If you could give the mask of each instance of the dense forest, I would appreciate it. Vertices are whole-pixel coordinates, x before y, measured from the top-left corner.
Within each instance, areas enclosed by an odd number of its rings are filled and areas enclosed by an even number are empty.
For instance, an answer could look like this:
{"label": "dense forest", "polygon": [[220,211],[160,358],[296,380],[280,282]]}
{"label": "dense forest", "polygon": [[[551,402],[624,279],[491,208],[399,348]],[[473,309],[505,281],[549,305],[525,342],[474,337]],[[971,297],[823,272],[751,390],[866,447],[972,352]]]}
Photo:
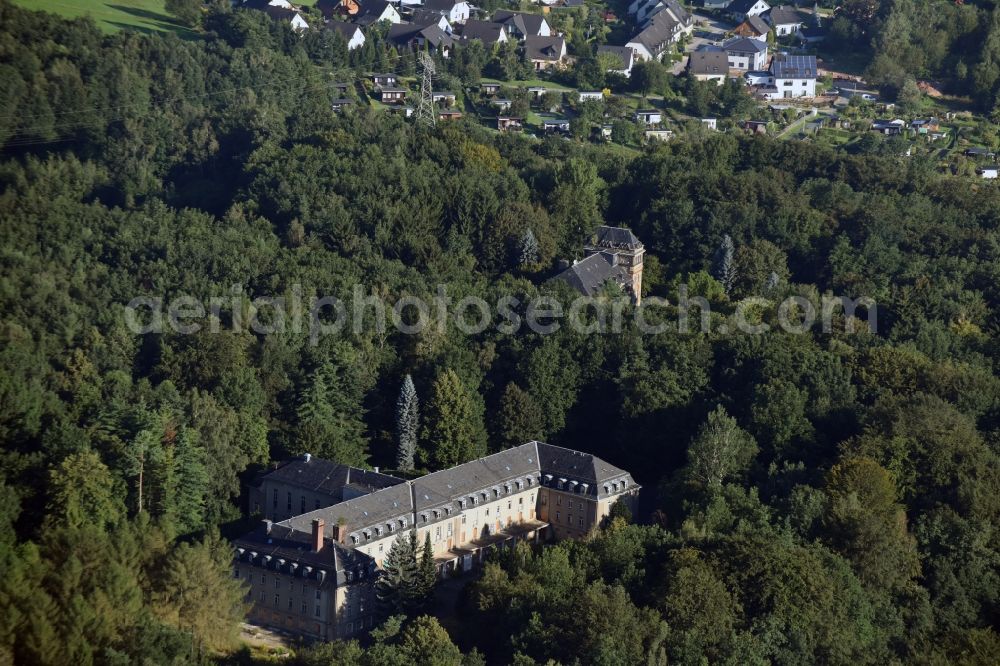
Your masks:
{"label": "dense forest", "polygon": [[1000,112],[1000,7],[990,0],[969,0],[848,0],[837,4],[836,12],[828,24],[830,32],[826,44],[834,53],[861,55],[868,61],[865,67],[868,79],[905,100],[918,95],[916,80],[921,78],[941,81],[949,92],[971,97],[981,111],[988,113],[995,122]]}
{"label": "dense forest", "polygon": [[[928,163],[872,154],[850,155],[806,144],[715,133],[632,152],[570,140],[497,134],[469,120],[427,129],[361,104],[349,113],[331,113],[332,82],[380,63],[330,56],[344,45],[301,39],[254,12],[216,13],[203,40],[124,33],[102,36],[93,24],[19,10],[0,0],[0,211],[3,259],[0,286],[0,661],[30,664],[140,664],[252,659],[235,648],[244,595],[230,576],[227,537],[242,530],[241,483],[270,461],[305,452],[357,465],[396,465],[396,404],[408,375],[421,404],[415,466],[428,471],[535,438],[594,453],[630,471],[645,490],[643,515],[620,516],[592,539],[498,554],[467,589],[448,633],[431,617],[393,618],[367,642],[315,646],[294,657],[301,664],[483,663],[996,664],[1000,650],[1000,188],[939,175]],[[391,303],[408,294],[430,298],[442,284],[453,298],[573,294],[547,280],[601,222],[630,227],[647,246],[644,291],[674,300],[680,286],[712,303],[714,322],[728,322],[740,298],[800,296],[816,304],[827,293],[878,301],[876,333],[837,317],[829,331],[748,335],[675,330],[644,335],[630,319],[617,334],[462,332],[451,326],[410,336],[370,326],[313,341],[303,332],[260,335],[228,324],[258,296],[347,294],[357,285]],[[235,301],[218,331],[134,335],[125,323],[124,306],[138,296],[172,299],[182,295]],[[675,311],[657,307],[646,316],[675,322]]]}

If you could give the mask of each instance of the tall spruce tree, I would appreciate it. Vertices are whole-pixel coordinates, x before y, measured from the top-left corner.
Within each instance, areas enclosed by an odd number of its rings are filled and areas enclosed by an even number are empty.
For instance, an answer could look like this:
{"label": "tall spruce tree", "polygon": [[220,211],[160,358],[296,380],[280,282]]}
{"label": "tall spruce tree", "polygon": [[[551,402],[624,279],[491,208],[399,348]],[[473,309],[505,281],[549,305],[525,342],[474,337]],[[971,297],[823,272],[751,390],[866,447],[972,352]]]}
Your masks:
{"label": "tall spruce tree", "polygon": [[714,275],[723,286],[727,295],[731,293],[737,277],[733,261],[735,249],[732,239],[727,233],[716,252]]}
{"label": "tall spruce tree", "polygon": [[419,421],[419,405],[417,393],[411,376],[407,374],[404,380],[397,402],[396,414],[397,448],[396,466],[399,471],[412,471],[414,467],[414,460],[417,444]]}
{"label": "tall spruce tree", "polygon": [[519,256],[519,263],[521,267],[529,266],[538,262],[539,256],[539,244],[532,230],[528,227],[520,239]]}
{"label": "tall spruce tree", "polygon": [[454,370],[446,369],[440,373],[434,383],[432,397],[428,407],[428,421],[424,436],[432,462],[439,469],[453,466],[486,454],[486,436],[482,412],[476,409],[476,403]]}
{"label": "tall spruce tree", "polygon": [[426,532],[425,538],[417,571],[415,591],[415,597],[417,604],[421,607],[426,607],[433,593],[437,575],[430,533]]}
{"label": "tall spruce tree", "polygon": [[410,535],[399,535],[392,544],[388,554],[382,565],[382,572],[375,585],[376,598],[383,611],[392,614],[407,613],[412,606],[416,581],[416,559],[414,547],[415,536],[411,531]]}

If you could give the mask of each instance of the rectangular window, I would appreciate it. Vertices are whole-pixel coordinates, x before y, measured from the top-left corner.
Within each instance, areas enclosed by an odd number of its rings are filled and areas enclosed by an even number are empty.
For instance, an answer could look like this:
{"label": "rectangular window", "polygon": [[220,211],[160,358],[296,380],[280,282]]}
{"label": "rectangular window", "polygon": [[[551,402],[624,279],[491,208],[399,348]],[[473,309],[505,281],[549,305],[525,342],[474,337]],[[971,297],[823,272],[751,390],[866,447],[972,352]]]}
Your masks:
{"label": "rectangular window", "polygon": [[293,608],[293,600],[290,595],[288,601],[288,609],[291,611]]}
{"label": "rectangular window", "polygon": [[274,597],[274,606],[277,607],[279,606],[280,602],[280,598],[278,594],[277,593]]}
{"label": "rectangular window", "polygon": [[316,499],[314,504],[314,508],[318,510],[319,509],[321,508],[320,500],[318,499]]}
{"label": "rectangular window", "polygon": [[321,606],[316,604],[314,614],[317,618],[321,616]]}
{"label": "rectangular window", "polygon": [[579,526],[582,527],[584,526],[584,520],[582,516],[579,519]]}
{"label": "rectangular window", "polygon": [[466,524],[466,517],[464,514],[461,519],[461,524]]}
{"label": "rectangular window", "polygon": [[306,499],[303,495],[301,498],[300,505],[300,513],[305,513],[306,511]]}
{"label": "rectangular window", "polygon": [[234,578],[239,579],[240,577],[240,572],[238,567],[234,567],[234,571],[233,576]]}
{"label": "rectangular window", "polygon": [[306,615],[307,611],[307,604],[304,600],[301,605],[301,613]]}
{"label": "rectangular window", "polygon": [[287,495],[286,507],[289,512],[292,510],[292,496],[291,492],[288,492]]}
{"label": "rectangular window", "polygon": [[259,598],[262,603],[265,601],[265,593],[262,589],[259,594]]}
{"label": "rectangular window", "polygon": [[280,587],[280,579],[276,577],[274,581],[274,585],[275,589],[279,589]]}
{"label": "rectangular window", "polygon": [[556,521],[558,522],[560,519],[560,513],[558,510],[556,513]]}
{"label": "rectangular window", "polygon": [[556,501],[557,506],[561,506],[562,502],[561,501],[561,496],[557,496],[557,503]]}
{"label": "rectangular window", "polygon": [[273,508],[277,509],[278,503],[278,489],[274,489],[273,492]]}
{"label": "rectangular window", "polygon": [[567,520],[568,524],[572,525],[572,514],[568,514],[567,516]]}
{"label": "rectangular window", "polygon": [[261,576],[261,584],[263,585],[266,581],[266,577],[263,573]]}
{"label": "rectangular window", "polygon": [[322,593],[321,591],[318,587],[315,591],[315,598],[319,601],[322,597]]}

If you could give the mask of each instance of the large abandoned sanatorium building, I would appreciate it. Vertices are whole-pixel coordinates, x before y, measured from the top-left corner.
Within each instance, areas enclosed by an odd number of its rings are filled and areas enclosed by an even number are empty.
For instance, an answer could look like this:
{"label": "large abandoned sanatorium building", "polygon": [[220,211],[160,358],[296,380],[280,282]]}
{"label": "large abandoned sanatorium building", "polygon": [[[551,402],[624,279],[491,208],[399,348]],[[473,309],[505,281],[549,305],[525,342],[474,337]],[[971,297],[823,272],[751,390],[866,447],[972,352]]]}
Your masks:
{"label": "large abandoned sanatorium building", "polygon": [[304,455],[262,475],[250,494],[251,510],[265,517],[260,527],[235,541],[234,575],[245,582],[252,605],[249,621],[322,641],[356,636],[378,623],[373,584],[395,538],[416,529],[419,544],[429,534],[440,574],[469,570],[481,561],[489,547],[507,545],[516,540],[583,537],[599,525],[620,498],[634,510],[639,488],[627,472],[589,454],[535,441],[409,481]]}

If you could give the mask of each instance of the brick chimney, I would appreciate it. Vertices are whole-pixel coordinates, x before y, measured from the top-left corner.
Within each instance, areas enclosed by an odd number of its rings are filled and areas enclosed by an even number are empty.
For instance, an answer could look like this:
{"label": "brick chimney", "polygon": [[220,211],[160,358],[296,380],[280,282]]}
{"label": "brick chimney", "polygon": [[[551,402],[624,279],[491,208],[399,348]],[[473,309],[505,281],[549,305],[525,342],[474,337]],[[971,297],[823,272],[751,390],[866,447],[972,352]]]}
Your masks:
{"label": "brick chimney", "polygon": [[312,548],[313,552],[319,552],[323,549],[324,529],[325,525],[324,520],[320,518],[317,518],[312,520]]}
{"label": "brick chimney", "polygon": [[341,543],[342,540],[343,530],[342,526],[339,524],[334,524],[332,527],[332,538],[335,543]]}

